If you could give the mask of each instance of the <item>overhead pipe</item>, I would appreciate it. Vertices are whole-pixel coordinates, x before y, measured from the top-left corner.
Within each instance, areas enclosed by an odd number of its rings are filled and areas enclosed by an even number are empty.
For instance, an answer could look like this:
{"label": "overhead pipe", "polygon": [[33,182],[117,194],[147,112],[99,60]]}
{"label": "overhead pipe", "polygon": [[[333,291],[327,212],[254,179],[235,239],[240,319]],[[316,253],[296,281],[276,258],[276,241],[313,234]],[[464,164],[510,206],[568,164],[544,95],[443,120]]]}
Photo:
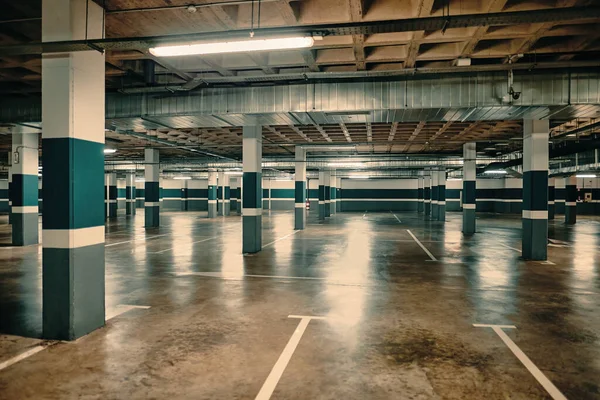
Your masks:
{"label": "overhead pipe", "polygon": [[250,38],[252,33],[256,37],[286,37],[302,35],[309,36],[341,36],[361,34],[367,35],[388,33],[422,31],[434,31],[469,27],[488,26],[504,26],[531,23],[558,22],[596,18],[600,17],[600,7],[596,6],[581,7],[553,8],[537,10],[456,15],[381,21],[366,21],[337,24],[305,25],[263,28],[259,30],[244,29],[238,30],[189,34],[142,37],[112,38],[48,42],[0,46],[0,57],[86,51],[93,49],[101,51],[114,50],[147,50],[158,45],[204,41],[243,39]]}

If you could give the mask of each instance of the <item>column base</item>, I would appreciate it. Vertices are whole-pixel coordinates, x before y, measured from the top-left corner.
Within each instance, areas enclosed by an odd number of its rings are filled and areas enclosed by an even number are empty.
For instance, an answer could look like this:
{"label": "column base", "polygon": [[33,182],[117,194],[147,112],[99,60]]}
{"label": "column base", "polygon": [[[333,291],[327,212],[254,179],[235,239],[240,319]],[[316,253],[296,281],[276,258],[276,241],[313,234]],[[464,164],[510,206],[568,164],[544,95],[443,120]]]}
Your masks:
{"label": "column base", "polygon": [[473,235],[476,231],[476,211],[473,209],[463,209],[463,226],[462,230],[463,234],[468,235]]}
{"label": "column base", "polygon": [[306,221],[306,213],[305,208],[303,208],[297,207],[299,208],[295,208],[295,229],[297,230],[301,230],[305,229]]}
{"label": "column base", "polygon": [[325,220],[325,215],[326,217],[325,210],[325,205],[323,204],[319,204],[318,206],[319,216],[319,220]]}
{"label": "column base", "polygon": [[438,206],[438,220],[442,222],[445,222],[446,218],[446,209],[445,205],[443,206]]}
{"label": "column base", "polygon": [[158,206],[147,206],[149,207],[145,207],[145,227],[147,228],[154,227],[158,227],[160,223],[160,207]]}
{"label": "column base", "polygon": [[208,205],[208,218],[215,218],[217,215],[217,204],[215,203],[211,204],[210,202]]}
{"label": "column base", "polygon": [[255,253],[259,252],[262,248],[262,216],[243,216],[243,222],[242,220],[243,228],[243,234],[242,253]]}
{"label": "column base", "polygon": [[104,326],[105,322],[105,245],[103,243],[84,247],[67,249],[51,248],[43,248],[43,338],[53,340],[74,340]]}
{"label": "column base", "polygon": [[555,205],[553,204],[549,204],[548,207],[548,219],[550,220],[554,220],[555,218]]}
{"label": "column base", "polygon": [[110,203],[109,206],[109,212],[108,217],[112,219],[117,217],[117,204],[115,203]]}
{"label": "column base", "polygon": [[571,225],[576,224],[577,218],[576,206],[565,206],[565,223]]}
{"label": "column base", "polygon": [[438,220],[439,215],[438,206],[437,204],[431,204],[431,219],[434,220]]}
{"label": "column base", "polygon": [[523,234],[522,247],[522,257],[526,260],[532,260],[543,261],[547,260],[548,230],[548,221],[545,219],[534,219],[522,218],[522,225]]}
{"label": "column base", "polygon": [[12,218],[12,246],[26,246],[40,243],[39,242],[39,233],[38,212],[32,213],[13,213]]}
{"label": "column base", "polygon": [[429,203],[424,203],[424,219],[429,219],[431,215],[431,204]]}

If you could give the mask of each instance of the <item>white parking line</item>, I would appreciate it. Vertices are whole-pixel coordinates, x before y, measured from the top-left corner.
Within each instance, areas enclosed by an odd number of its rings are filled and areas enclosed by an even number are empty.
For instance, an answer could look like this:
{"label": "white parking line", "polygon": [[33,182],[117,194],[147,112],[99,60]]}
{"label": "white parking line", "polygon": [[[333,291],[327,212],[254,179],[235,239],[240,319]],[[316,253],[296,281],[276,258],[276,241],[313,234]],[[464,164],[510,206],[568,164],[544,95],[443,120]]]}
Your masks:
{"label": "white parking line", "polygon": [[173,249],[177,247],[181,247],[183,245],[190,245],[198,243],[206,242],[207,241],[216,239],[216,237],[210,237],[212,238],[208,238],[196,241],[189,243],[180,243],[179,245],[169,248],[160,251],[154,252],[149,252],[146,254],[160,254],[168,251]]}
{"label": "white parking line", "polygon": [[401,222],[401,220],[395,215],[397,214],[392,213],[390,210],[390,214],[391,212],[392,214],[396,219],[400,224]]}
{"label": "white parking line", "polygon": [[519,360],[523,364],[554,400],[568,400],[559,390],[537,367],[506,334],[502,329],[516,329],[516,326],[506,325],[472,324],[475,327],[491,328]]}
{"label": "white parking line", "polygon": [[273,241],[263,246],[263,249],[277,242],[295,234],[301,232],[301,230],[297,230],[293,232],[280,238]]}
{"label": "white parking line", "polygon": [[[136,239],[132,239],[132,240],[125,241],[114,243],[108,244],[104,246],[106,247],[110,247],[131,242],[136,241]],[[161,235],[157,235],[148,237],[143,240],[144,242],[155,238],[166,236],[168,236],[168,234],[163,234]]]}
{"label": "white parking line", "polygon": [[47,347],[45,346],[40,346],[38,345],[16,356],[5,361],[0,363],[0,371],[16,363],[37,353],[45,349]]}
{"label": "white parking line", "polygon": [[291,337],[280,356],[263,385],[255,400],[269,400],[289,362],[303,335],[308,325],[312,319],[325,319],[324,317],[314,316],[305,316],[289,315],[288,318],[299,318],[300,322]]}
{"label": "white parking line", "polygon": [[[501,243],[497,243],[501,246],[506,248],[511,249],[520,253],[522,252],[522,250],[514,247],[512,247]],[[553,262],[548,260],[544,261],[539,261],[540,264],[549,265],[557,265]]]}
{"label": "white parking line", "polygon": [[132,305],[119,304],[113,308],[109,311],[106,311],[105,316],[105,321],[109,321],[109,320],[118,316],[134,309],[148,309],[152,307],[148,306]]}
{"label": "white parking line", "polygon": [[291,276],[269,275],[250,274],[211,272],[178,272],[173,274],[178,277],[194,276],[207,277],[229,280],[242,280],[246,278],[261,278],[270,279],[293,280],[322,281],[326,284],[345,286],[372,287],[377,285],[373,283],[368,283],[352,282],[321,277],[311,277]]}
{"label": "white parking line", "polygon": [[431,261],[438,261],[436,257],[421,243],[411,231],[407,229],[407,231],[409,234],[414,240],[426,253],[429,257],[430,257]]}

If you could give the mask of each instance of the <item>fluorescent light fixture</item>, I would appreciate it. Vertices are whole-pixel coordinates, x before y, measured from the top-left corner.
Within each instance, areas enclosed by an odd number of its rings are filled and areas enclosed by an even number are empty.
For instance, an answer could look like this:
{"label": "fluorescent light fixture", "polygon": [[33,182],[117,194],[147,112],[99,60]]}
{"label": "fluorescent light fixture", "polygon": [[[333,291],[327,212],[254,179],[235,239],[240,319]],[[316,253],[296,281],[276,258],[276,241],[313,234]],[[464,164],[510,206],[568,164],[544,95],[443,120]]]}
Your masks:
{"label": "fluorescent light fixture", "polygon": [[596,178],[596,175],[594,174],[578,174],[577,173],[576,178]]}
{"label": "fluorescent light fixture", "polygon": [[116,152],[118,150],[114,149],[106,148],[104,150],[104,154],[112,154]]}
{"label": "fluorescent light fixture", "polygon": [[275,178],[275,181],[292,181],[292,179],[291,178],[279,177],[280,178]]}
{"label": "fluorescent light fixture", "polygon": [[155,47],[149,49],[150,53],[159,57],[164,57],[194,55],[221,54],[225,53],[246,52],[267,51],[306,48],[313,46],[315,40],[311,37],[289,37],[285,38],[257,39],[234,41],[189,44],[185,45],[172,45]]}
{"label": "fluorescent light fixture", "polygon": [[332,162],[327,164],[329,167],[348,168],[360,168],[365,166],[365,164],[361,162]]}
{"label": "fluorescent light fixture", "polygon": [[350,175],[349,177],[352,179],[368,179],[371,177],[368,175]]}
{"label": "fluorescent light fixture", "polygon": [[456,66],[461,67],[470,66],[471,64],[471,59],[469,58],[460,58],[456,60]]}
{"label": "fluorescent light fixture", "polygon": [[498,143],[497,142],[496,147],[500,147],[509,146],[509,144],[507,143]]}
{"label": "fluorescent light fixture", "polygon": [[483,172],[485,173],[483,174],[494,174],[503,175],[508,173],[504,170],[488,170]]}
{"label": "fluorescent light fixture", "polygon": [[488,147],[483,149],[485,151],[493,151],[497,149],[494,147]]}
{"label": "fluorescent light fixture", "polygon": [[139,178],[134,181],[136,182],[141,182],[139,183],[145,182],[145,179],[141,178]]}
{"label": "fluorescent light fixture", "polygon": [[191,180],[192,178],[188,176],[177,176],[172,179],[176,180]]}
{"label": "fluorescent light fixture", "polygon": [[243,176],[243,172],[241,171],[227,171],[226,170],[225,175],[238,176]]}

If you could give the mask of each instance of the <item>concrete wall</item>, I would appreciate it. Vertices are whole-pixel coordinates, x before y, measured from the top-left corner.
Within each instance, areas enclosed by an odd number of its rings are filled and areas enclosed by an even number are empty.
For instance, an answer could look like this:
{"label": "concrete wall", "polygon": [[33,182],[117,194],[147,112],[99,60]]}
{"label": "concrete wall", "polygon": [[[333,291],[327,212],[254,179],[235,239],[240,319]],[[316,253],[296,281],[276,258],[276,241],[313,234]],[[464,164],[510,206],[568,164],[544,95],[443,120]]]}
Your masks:
{"label": "concrete wall", "polygon": [[124,179],[117,179],[117,206],[118,210],[125,210],[126,206],[126,180]]}
{"label": "concrete wall", "polygon": [[282,210],[294,210],[295,192],[295,182],[292,180],[280,181],[267,179],[263,179],[262,185],[263,189],[263,209]]}
{"label": "concrete wall", "polygon": [[194,180],[196,179],[188,181],[188,211],[208,211],[208,180],[205,179],[201,180]]}
{"label": "concrete wall", "polygon": [[162,179],[162,199],[163,197],[162,209],[166,211],[180,211],[181,207],[182,185],[185,181],[181,180],[167,179]]}
{"label": "concrete wall", "polygon": [[412,211],[417,209],[418,183],[418,179],[342,179],[341,184],[341,211]]}

